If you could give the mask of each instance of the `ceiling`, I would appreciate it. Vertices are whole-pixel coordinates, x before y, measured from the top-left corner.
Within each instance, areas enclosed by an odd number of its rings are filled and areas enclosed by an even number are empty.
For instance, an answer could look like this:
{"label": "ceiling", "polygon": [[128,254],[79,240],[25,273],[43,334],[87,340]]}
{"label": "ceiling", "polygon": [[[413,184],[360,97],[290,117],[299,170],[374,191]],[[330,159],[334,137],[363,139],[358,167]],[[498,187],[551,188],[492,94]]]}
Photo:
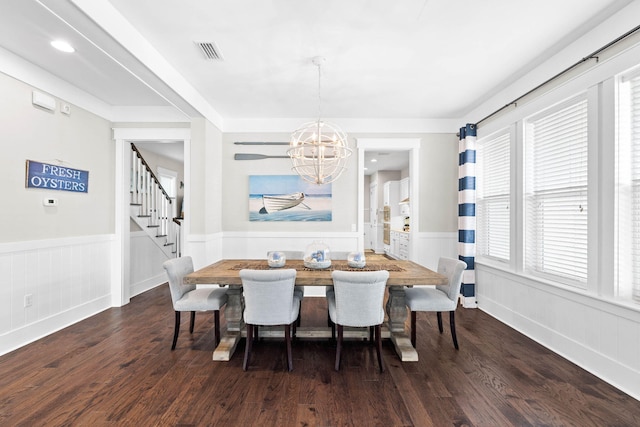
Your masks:
{"label": "ceiling", "polygon": [[[173,106],[189,117],[217,115],[223,120],[269,118],[315,118],[320,107],[322,116],[332,118],[441,119],[462,117],[504,84],[514,80],[633,0],[455,0],[406,0],[394,2],[379,0],[214,0],[2,0],[0,7],[0,46],[83,90],[111,106]],[[223,60],[206,60],[195,42],[213,42],[222,54]],[[48,46],[52,38],[65,38],[77,49],[75,54],[62,54]],[[318,68],[310,61],[315,55],[327,58],[321,70],[321,103],[318,94]]]}

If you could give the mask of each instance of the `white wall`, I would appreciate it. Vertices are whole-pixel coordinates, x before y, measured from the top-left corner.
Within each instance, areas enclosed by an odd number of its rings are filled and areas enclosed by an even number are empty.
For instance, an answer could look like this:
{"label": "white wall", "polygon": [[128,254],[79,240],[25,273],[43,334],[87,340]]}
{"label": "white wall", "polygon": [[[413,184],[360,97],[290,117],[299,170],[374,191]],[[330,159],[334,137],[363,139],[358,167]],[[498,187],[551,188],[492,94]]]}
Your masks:
{"label": "white wall", "polygon": [[[478,307],[531,338],[634,397],[640,398],[640,305],[615,296],[613,254],[616,250],[612,234],[614,221],[613,196],[614,192],[615,90],[615,75],[640,64],[640,40],[638,36],[633,43],[626,42],[627,50],[615,54],[601,53],[597,64],[592,60],[569,78],[541,90],[478,127],[478,138],[512,125],[521,130],[522,118],[584,91],[588,93],[591,111],[589,129],[589,272],[586,289],[574,288],[523,274],[522,255],[524,246],[522,227],[522,156],[518,154],[522,145],[522,132],[517,132],[512,151],[515,157],[512,166],[513,216],[511,262],[499,263],[486,259],[476,259],[476,296]],[[626,9],[586,35],[566,51],[559,54],[495,96],[471,114],[471,122],[487,115],[487,105],[504,105],[513,100],[514,93],[520,94],[538,85],[542,77],[568,57],[583,57],[635,26],[640,15],[640,2],[633,2]]]}

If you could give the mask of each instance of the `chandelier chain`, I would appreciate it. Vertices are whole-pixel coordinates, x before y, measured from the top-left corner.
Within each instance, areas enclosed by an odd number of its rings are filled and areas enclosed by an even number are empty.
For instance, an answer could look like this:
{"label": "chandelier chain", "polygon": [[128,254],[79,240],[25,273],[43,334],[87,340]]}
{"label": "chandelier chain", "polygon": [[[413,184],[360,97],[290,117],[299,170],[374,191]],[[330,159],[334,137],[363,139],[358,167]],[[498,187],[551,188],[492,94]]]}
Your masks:
{"label": "chandelier chain", "polygon": [[321,94],[321,65],[320,63],[317,65],[318,69],[318,120],[320,120],[322,116],[321,115],[321,101],[322,103]]}

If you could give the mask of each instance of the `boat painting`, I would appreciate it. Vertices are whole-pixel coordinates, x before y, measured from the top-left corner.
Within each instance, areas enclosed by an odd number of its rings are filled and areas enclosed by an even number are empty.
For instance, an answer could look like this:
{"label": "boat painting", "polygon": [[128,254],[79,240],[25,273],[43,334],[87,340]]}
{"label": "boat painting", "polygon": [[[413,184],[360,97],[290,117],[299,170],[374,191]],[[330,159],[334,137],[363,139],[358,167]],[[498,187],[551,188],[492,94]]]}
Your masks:
{"label": "boat painting", "polygon": [[331,207],[332,197],[331,184],[317,185],[308,183],[297,175],[250,175],[249,180],[249,221],[332,221],[332,211]]}
{"label": "boat painting", "polygon": [[307,209],[311,209],[307,205],[303,203],[305,196],[303,192],[298,192],[290,194],[269,196],[270,195],[262,195],[263,204],[263,208],[260,209],[259,214],[267,214],[292,208],[299,205]]}

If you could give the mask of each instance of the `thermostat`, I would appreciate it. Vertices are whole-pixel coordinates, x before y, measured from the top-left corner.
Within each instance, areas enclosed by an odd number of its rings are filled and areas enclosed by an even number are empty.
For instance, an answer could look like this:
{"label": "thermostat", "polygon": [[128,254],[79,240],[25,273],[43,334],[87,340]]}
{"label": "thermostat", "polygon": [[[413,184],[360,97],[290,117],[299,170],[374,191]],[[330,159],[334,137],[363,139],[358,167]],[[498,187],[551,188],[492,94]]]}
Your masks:
{"label": "thermostat", "polygon": [[58,204],[58,199],[56,198],[45,198],[43,201],[44,206],[57,206]]}

